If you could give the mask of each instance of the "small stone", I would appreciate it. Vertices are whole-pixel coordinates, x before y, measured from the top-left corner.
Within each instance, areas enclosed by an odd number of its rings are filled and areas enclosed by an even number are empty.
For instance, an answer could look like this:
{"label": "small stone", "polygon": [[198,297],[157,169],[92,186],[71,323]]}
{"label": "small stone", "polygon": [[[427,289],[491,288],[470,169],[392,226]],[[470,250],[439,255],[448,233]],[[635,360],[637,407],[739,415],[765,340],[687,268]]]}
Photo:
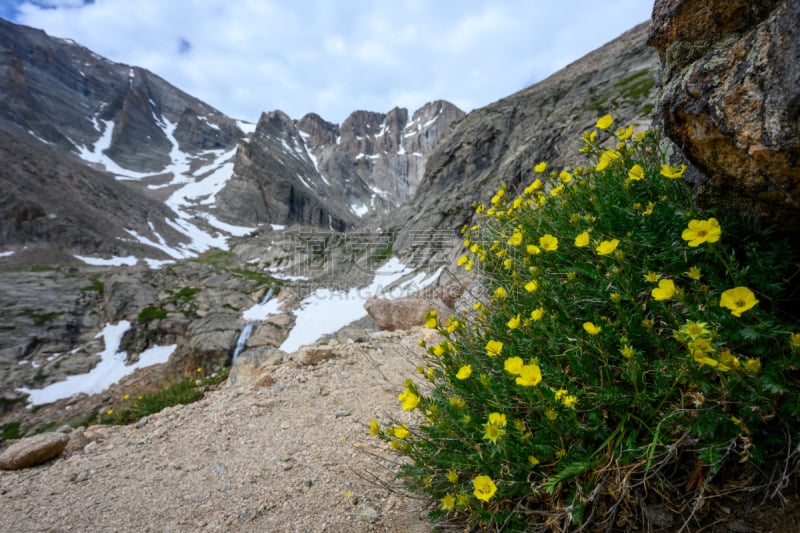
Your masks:
{"label": "small stone", "polygon": [[272,391],[279,392],[284,390],[285,389],[285,385],[280,383],[274,383],[270,388]]}
{"label": "small stone", "polygon": [[219,474],[223,474],[227,472],[227,468],[225,465],[221,464],[215,464],[210,467],[210,470],[214,473]]}
{"label": "small stone", "polygon": [[289,421],[285,420],[283,421],[282,421],[280,426],[282,430],[283,429],[289,429],[291,428],[291,424]]}
{"label": "small stone", "polygon": [[70,480],[73,482],[78,483],[83,482],[89,479],[89,473],[87,470],[83,470],[76,474],[73,474]]}
{"label": "small stone", "polygon": [[65,450],[67,454],[71,454],[76,453],[84,449],[89,442],[85,435],[85,431],[83,427],[80,427],[69,433],[69,441]]}
{"label": "small stone", "polygon": [[83,451],[87,454],[92,453],[97,450],[98,445],[96,441],[92,441],[84,447]]}
{"label": "small stone", "polygon": [[21,469],[41,464],[60,455],[66,447],[69,441],[69,436],[63,433],[52,432],[21,439],[10,446],[0,455],[0,468],[11,470]]}
{"label": "small stone", "polygon": [[337,410],[335,413],[335,418],[346,417],[350,416],[351,412],[347,410]]}
{"label": "small stone", "polygon": [[137,429],[141,429],[142,428],[147,424],[149,420],[148,416],[144,416],[135,424],[135,428]]}
{"label": "small stone", "polygon": [[356,516],[359,520],[370,523],[375,522],[378,518],[378,511],[374,508],[366,504],[362,504],[357,507],[356,512]]}

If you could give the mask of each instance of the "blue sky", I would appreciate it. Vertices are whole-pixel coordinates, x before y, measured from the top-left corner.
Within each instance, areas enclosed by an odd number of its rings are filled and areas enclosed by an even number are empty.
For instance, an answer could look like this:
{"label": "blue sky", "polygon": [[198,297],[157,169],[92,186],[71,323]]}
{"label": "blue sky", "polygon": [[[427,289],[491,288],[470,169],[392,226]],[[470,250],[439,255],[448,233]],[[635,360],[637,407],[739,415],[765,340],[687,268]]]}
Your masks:
{"label": "blue sky", "polygon": [[467,111],[490,103],[531,85],[650,17],[653,2],[640,0],[561,0],[557,2],[521,0],[282,0],[0,0],[0,17],[47,31],[50,35],[71,39],[114,61],[145,67],[232,117],[255,122],[262,111],[280,109],[296,119],[311,111],[336,124],[357,108],[386,113],[396,105],[414,110],[433,99],[447,99]]}

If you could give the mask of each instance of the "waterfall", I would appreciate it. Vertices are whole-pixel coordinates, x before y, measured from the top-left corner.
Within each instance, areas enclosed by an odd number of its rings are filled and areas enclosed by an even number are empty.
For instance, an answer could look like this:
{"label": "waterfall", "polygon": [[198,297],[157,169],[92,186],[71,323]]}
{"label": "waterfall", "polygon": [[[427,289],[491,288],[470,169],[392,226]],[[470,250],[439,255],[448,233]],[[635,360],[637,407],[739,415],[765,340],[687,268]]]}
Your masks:
{"label": "waterfall", "polygon": [[273,296],[274,292],[273,288],[269,288],[268,292],[266,294],[260,303],[260,305],[263,305],[267,303]]}
{"label": "waterfall", "polygon": [[253,323],[247,323],[242,330],[238,338],[236,346],[234,351],[232,360],[232,364],[236,362],[236,360],[241,353],[245,348],[246,343],[253,330]]}
{"label": "waterfall", "polygon": [[[239,356],[245,349],[247,341],[253,330],[255,322],[251,321],[246,324],[242,330],[237,340],[236,346],[233,354],[231,364],[233,365]],[[260,303],[253,307],[256,308],[266,305],[272,298],[274,294],[273,288],[270,288]],[[254,320],[254,316],[248,316],[247,310],[243,315],[245,319]],[[263,319],[263,315],[258,318]],[[259,312],[254,314],[258,316]]]}

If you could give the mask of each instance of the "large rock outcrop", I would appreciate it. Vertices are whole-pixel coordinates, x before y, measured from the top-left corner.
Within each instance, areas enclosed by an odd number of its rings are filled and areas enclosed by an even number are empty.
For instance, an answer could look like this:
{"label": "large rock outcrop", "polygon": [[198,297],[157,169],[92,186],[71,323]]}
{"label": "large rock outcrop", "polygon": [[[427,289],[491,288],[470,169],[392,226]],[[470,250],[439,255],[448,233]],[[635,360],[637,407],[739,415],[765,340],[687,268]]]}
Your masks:
{"label": "large rock outcrop", "polygon": [[667,135],[679,145],[687,156],[709,179],[699,184],[699,197],[702,202],[753,215],[776,224],[782,231],[798,240],[800,227],[800,24],[800,0],[761,0],[756,2],[740,0],[656,0],[653,12],[653,22],[648,42],[657,49],[663,63],[663,90],[658,107]]}

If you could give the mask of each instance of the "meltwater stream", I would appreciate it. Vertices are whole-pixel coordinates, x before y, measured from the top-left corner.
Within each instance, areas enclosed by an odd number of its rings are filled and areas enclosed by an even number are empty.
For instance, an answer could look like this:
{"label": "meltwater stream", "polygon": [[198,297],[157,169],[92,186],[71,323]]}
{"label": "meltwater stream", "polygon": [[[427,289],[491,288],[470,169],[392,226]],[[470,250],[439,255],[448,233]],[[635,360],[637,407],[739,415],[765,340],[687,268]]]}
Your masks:
{"label": "meltwater stream", "polygon": [[[246,324],[240,333],[234,351],[232,359],[232,364],[234,364],[239,356],[245,349],[247,341],[252,333],[255,322],[251,321]],[[260,312],[272,298],[275,293],[271,287],[260,303],[245,312],[242,316],[246,319],[262,319],[262,312]]]}

